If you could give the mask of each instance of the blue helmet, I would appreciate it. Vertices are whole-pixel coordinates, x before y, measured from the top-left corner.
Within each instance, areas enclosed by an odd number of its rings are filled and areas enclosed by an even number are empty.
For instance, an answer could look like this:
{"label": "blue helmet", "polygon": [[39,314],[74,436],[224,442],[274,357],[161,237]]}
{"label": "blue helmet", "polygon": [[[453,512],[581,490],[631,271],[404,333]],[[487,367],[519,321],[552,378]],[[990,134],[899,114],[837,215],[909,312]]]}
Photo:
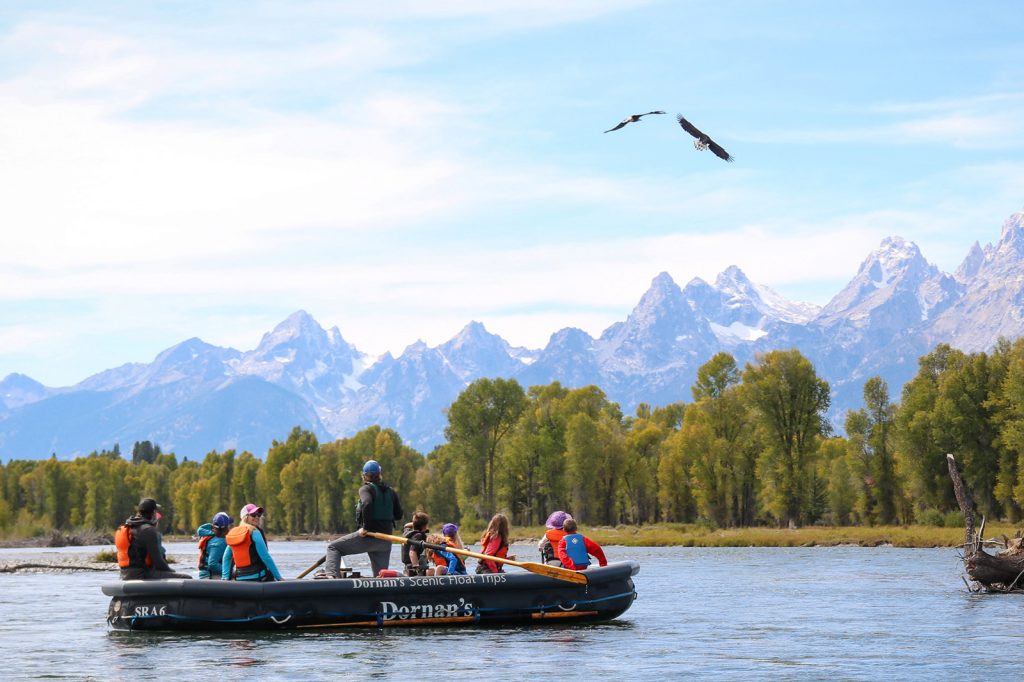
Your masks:
{"label": "blue helmet", "polygon": [[380,465],[377,461],[373,460],[368,460],[364,465],[362,471],[363,475],[378,475],[381,473],[381,469]]}
{"label": "blue helmet", "polygon": [[228,527],[232,522],[233,524],[233,519],[229,515],[224,512],[219,512],[213,516],[212,521],[212,525],[220,527]]}

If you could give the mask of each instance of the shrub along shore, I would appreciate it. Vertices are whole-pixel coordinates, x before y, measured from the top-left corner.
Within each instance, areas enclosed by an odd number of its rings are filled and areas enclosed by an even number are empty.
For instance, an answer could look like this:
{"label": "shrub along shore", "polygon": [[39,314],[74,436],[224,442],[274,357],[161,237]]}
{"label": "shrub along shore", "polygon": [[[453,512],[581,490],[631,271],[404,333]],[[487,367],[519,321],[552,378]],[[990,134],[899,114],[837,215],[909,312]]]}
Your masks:
{"label": "shrub along shore", "polygon": [[[757,527],[717,529],[697,524],[664,523],[639,526],[622,525],[613,527],[586,527],[582,529],[586,535],[603,545],[633,547],[803,547],[858,546],[867,547],[888,546],[908,548],[958,547],[964,542],[964,528],[915,525],[904,526],[846,527],[814,526],[792,529]],[[52,534],[29,538],[6,537],[0,540],[0,547],[37,547],[73,545],[76,538],[89,539],[88,544],[107,544],[109,536],[81,532],[71,540],[58,545],[50,544]],[[544,527],[513,527],[511,540],[523,543],[535,542],[543,535]],[[985,534],[988,538],[1013,537],[1019,528],[1007,523],[988,523]],[[314,535],[271,535],[271,542],[304,541],[328,541],[337,535],[318,534]],[[192,538],[186,535],[164,535],[165,542],[191,542]],[[477,541],[476,533],[464,531],[464,540],[468,543]],[[521,556],[522,560],[536,560],[534,556]]]}

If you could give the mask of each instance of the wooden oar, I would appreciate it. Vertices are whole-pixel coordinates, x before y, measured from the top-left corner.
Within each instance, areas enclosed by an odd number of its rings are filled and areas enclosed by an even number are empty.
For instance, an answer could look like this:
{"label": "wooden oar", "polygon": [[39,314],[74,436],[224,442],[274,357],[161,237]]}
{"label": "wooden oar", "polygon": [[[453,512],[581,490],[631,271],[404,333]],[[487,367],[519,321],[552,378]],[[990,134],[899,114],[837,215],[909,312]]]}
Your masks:
{"label": "wooden oar", "polygon": [[[487,560],[519,567],[531,572],[557,579],[580,584],[587,584],[588,580],[584,573],[540,563],[517,561],[456,548],[449,546],[423,542],[423,547],[441,551],[446,551],[483,560]],[[406,543],[407,539],[402,537],[366,531],[367,536],[402,544]]]}
{"label": "wooden oar", "polygon": [[295,579],[301,579],[321,565],[326,561],[326,555],[320,558],[313,564],[298,575]]}

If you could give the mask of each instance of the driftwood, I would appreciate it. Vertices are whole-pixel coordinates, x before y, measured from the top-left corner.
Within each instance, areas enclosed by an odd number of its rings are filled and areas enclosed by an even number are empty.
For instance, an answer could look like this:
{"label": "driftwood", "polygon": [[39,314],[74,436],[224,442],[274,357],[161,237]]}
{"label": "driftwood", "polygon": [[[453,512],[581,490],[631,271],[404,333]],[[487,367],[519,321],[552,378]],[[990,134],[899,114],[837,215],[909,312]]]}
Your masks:
{"label": "driftwood", "polygon": [[110,567],[101,567],[54,563],[19,563],[0,565],[0,573],[12,573],[20,570],[39,569],[45,569],[53,571],[71,570],[86,571],[107,571],[114,570]]}
{"label": "driftwood", "polygon": [[[985,521],[984,516],[980,527],[975,534],[974,521],[973,502],[969,491],[964,484],[953,454],[947,454],[947,462],[957,501],[964,515],[966,530],[963,557],[965,568],[970,579],[985,589],[992,591],[1007,591],[1024,589],[1024,541],[1019,530],[1014,539],[1002,537],[1002,543],[983,540]],[[1003,549],[996,554],[990,554],[984,550],[983,545],[1001,544]]]}

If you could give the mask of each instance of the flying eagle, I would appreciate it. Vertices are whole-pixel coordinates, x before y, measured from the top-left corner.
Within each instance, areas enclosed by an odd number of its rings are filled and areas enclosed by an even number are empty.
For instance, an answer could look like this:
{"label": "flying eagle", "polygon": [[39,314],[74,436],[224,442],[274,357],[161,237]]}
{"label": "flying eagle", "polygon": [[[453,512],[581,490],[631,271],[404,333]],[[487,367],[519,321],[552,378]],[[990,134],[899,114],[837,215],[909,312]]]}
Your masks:
{"label": "flying eagle", "polygon": [[679,124],[684,130],[695,138],[694,147],[698,150],[705,150],[709,149],[718,157],[728,162],[734,161],[734,158],[723,148],[715,142],[706,134],[701,131],[688,121],[681,114],[677,114],[677,120]]}
{"label": "flying eagle", "polygon": [[634,114],[624,119],[614,127],[603,132],[605,133],[615,131],[620,129],[630,123],[639,122],[643,116],[654,114],[664,114],[667,112],[661,111],[651,111],[643,114]]}

